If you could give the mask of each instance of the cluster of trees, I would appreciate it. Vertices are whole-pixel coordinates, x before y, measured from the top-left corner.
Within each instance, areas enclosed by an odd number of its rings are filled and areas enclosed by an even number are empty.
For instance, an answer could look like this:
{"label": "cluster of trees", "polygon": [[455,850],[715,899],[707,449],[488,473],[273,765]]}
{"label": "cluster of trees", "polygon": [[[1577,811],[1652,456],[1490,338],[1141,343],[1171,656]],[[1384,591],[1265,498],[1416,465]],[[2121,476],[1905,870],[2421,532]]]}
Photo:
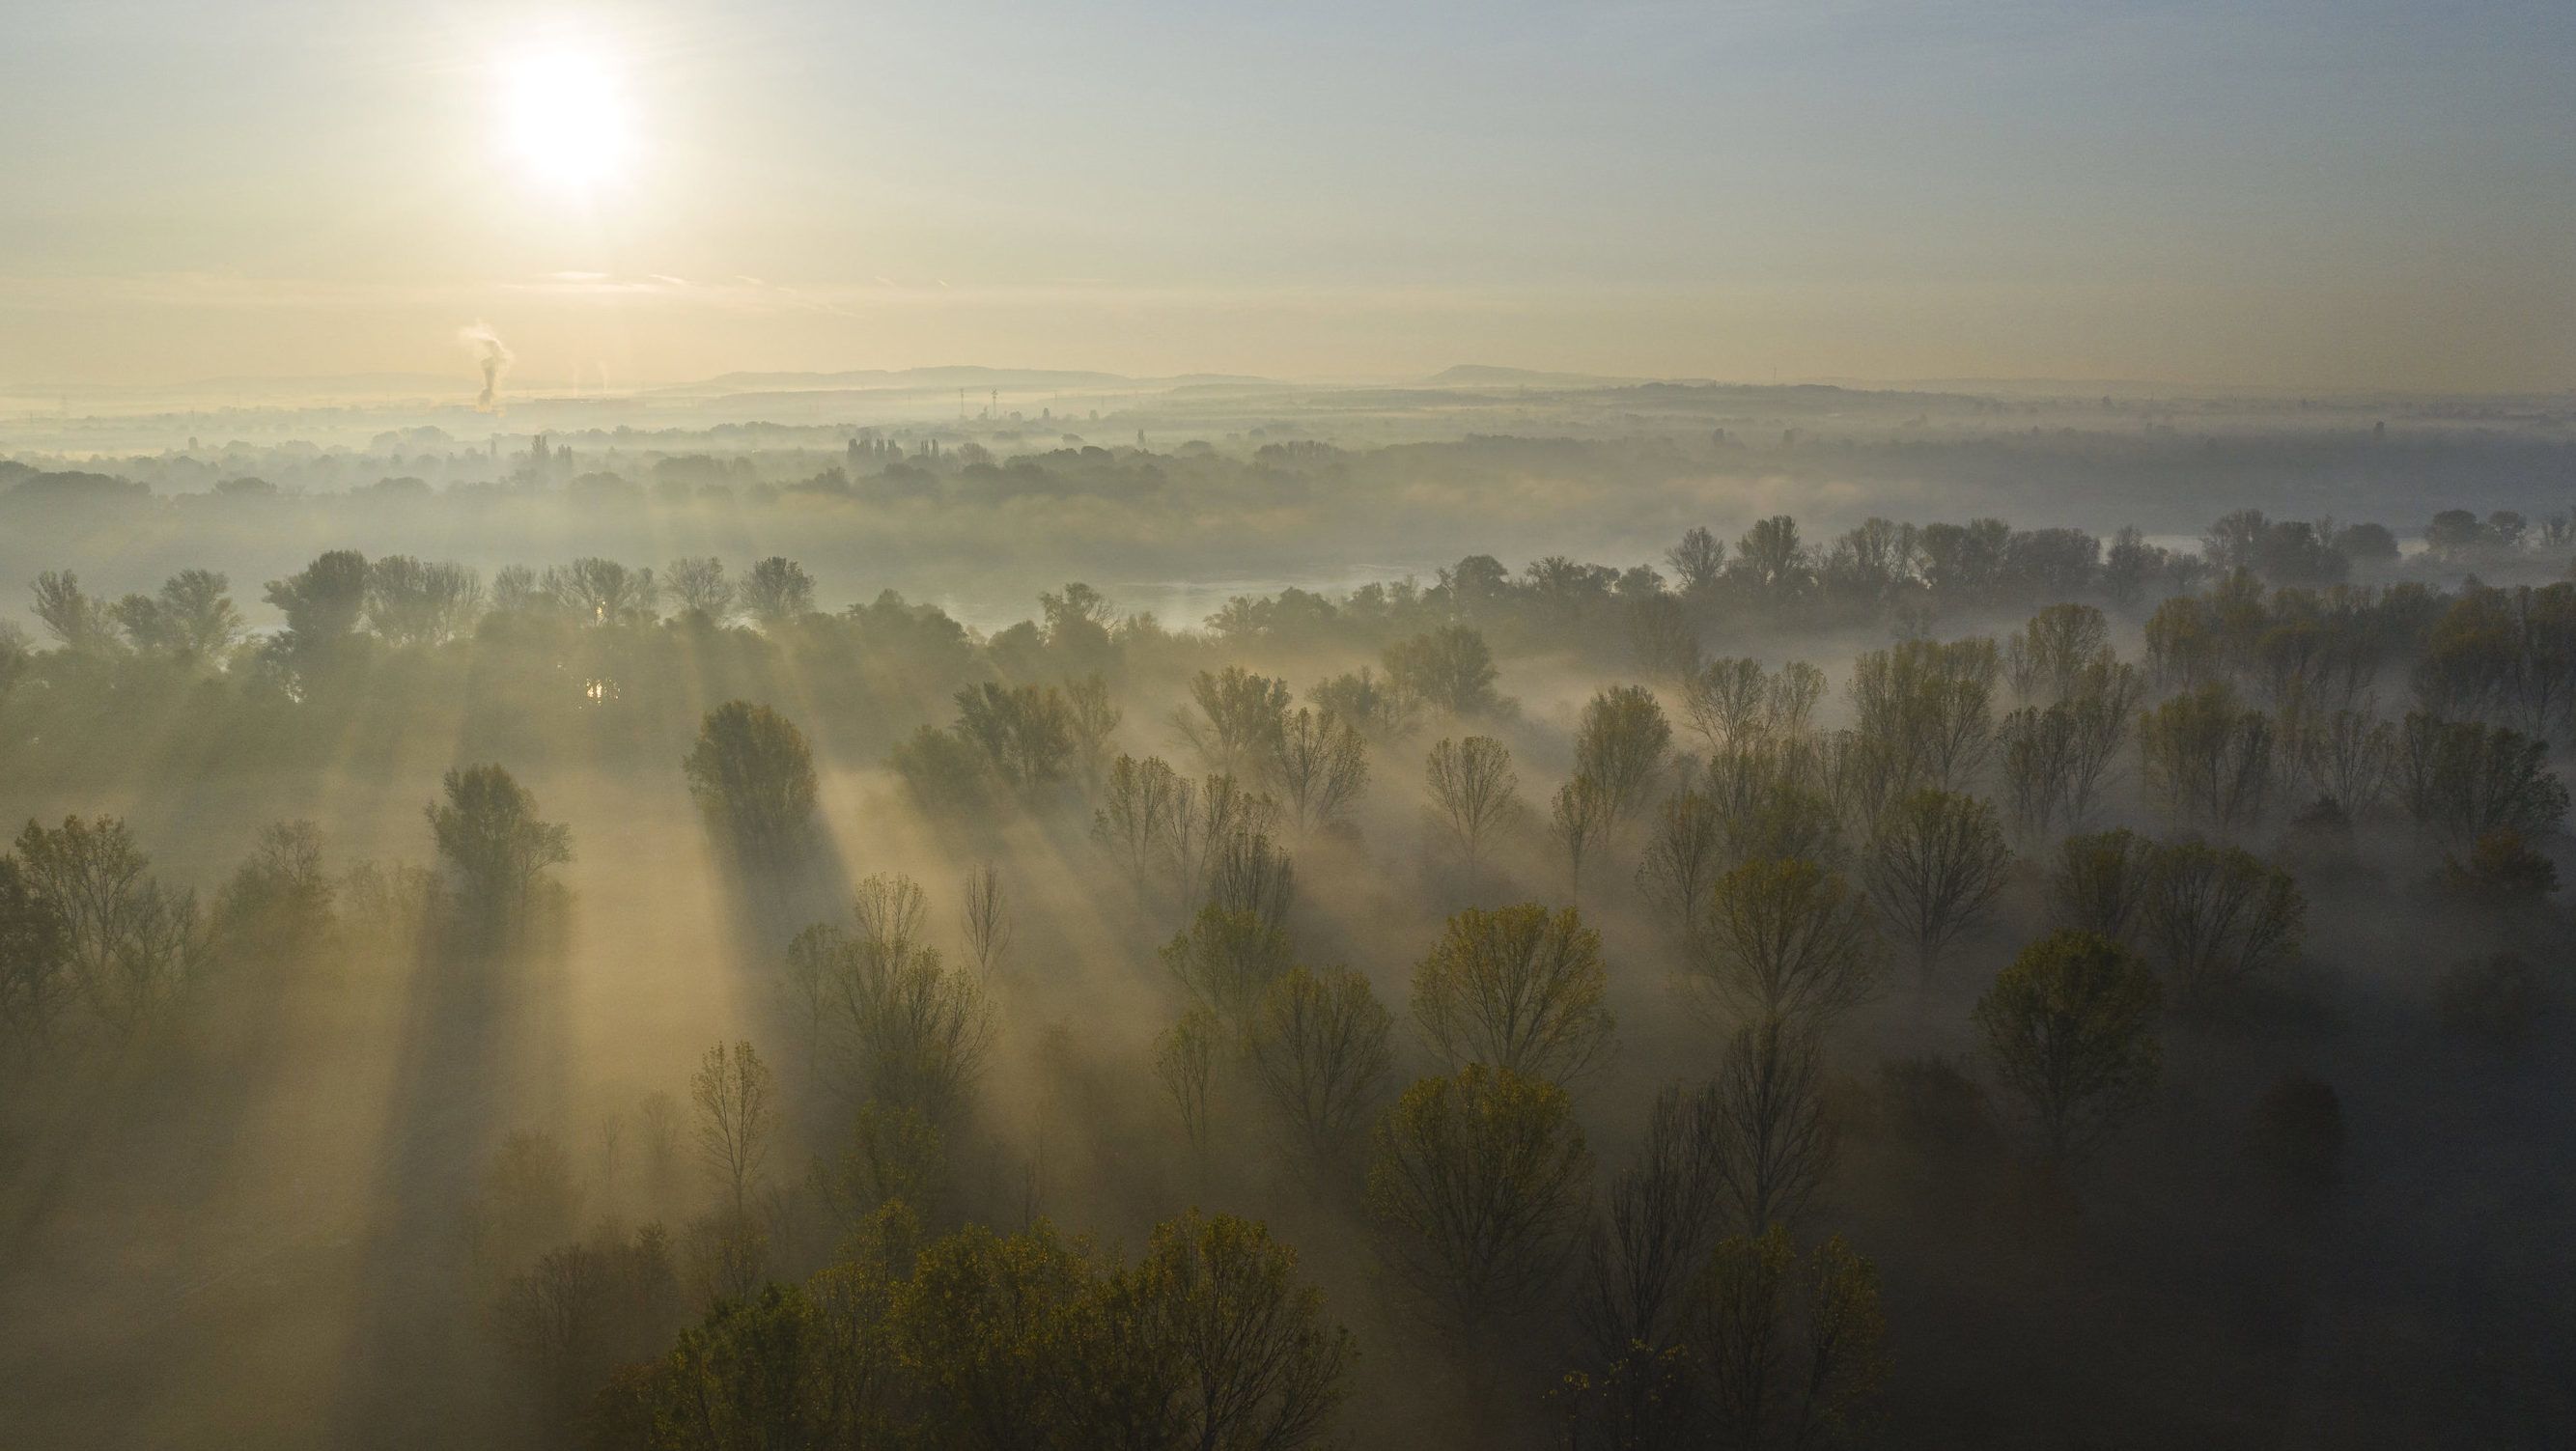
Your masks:
{"label": "cluster of trees", "polygon": [[[334,552],[267,588],[284,632],[248,641],[221,576],[197,570],[111,604],[47,574],[36,601],[58,649],[0,655],[0,725],[31,736],[149,672],[318,717],[426,660],[581,683],[579,708],[610,715],[654,682],[684,679],[691,735],[652,733],[658,789],[686,790],[725,861],[774,924],[781,1071],[745,1040],[711,1048],[680,1100],[657,1094],[640,1113],[660,1181],[690,1127],[704,1192],[660,1194],[661,1219],[582,1225],[561,1145],[523,1134],[494,1158],[474,1224],[499,1334],[548,1436],[647,1447],[1093,1444],[1298,1447],[1328,1437],[1355,1347],[1260,1220],[1165,1213],[1133,1261],[1027,1216],[1008,1234],[958,1170],[995,1136],[994,1067],[1062,947],[1022,948],[1003,864],[977,860],[942,927],[914,876],[866,875],[823,922],[798,887],[829,854],[818,769],[850,700],[804,673],[821,660],[916,712],[873,743],[933,825],[988,845],[1026,825],[1111,912],[1167,1025],[1128,1076],[1202,1189],[1269,1192],[1225,1165],[1257,1153],[1293,1175],[1307,1222],[1354,1226],[1400,1317],[1430,1329],[1500,1421],[1535,1410],[1518,1373],[1540,1360],[1573,1445],[1828,1445],[1860,1428],[1887,1368],[1878,1268],[1838,1229],[1839,1065],[1901,974],[1976,1047],[1920,1075],[2008,1105],[2035,1166],[2072,1184],[2156,1104],[2167,1038],[2287,977],[2310,942],[2310,899],[2395,864],[2493,950],[2443,982],[2447,1021],[2526,1022],[2551,989],[2522,952],[2547,925],[2567,796],[2550,748],[2576,730],[2576,588],[2350,584],[2385,534],[2243,512],[2212,526],[2204,567],[2127,537],[1874,521],[1819,550],[1775,518],[1727,548],[1697,529],[1667,559],[1681,583],[1541,559],[1520,580],[1471,558],[1434,585],[1234,603],[1204,635],[1174,635],[1077,584],[1040,598],[1043,618],[984,639],[892,597],[827,616],[791,561],[766,560],[738,584],[709,558],[644,571],[597,559],[481,580],[452,566]],[[21,1060],[66,1037],[126,1042],[231,970],[320,958],[353,941],[498,969],[565,929],[573,836],[507,768],[454,766],[424,811],[435,869],[364,862],[333,874],[311,823],[272,826],[209,905],[161,879],[118,820],[30,824],[0,861],[0,1031]],[[1411,960],[1402,990],[1324,950],[1300,861],[1416,862],[1431,931],[1389,950]],[[1864,599],[1907,627],[1846,670],[1702,650],[1733,610]],[[1611,1142],[1587,1104],[1627,1037],[1611,1003],[1668,976],[1694,1020],[1690,1066]],[[1503,693],[1495,647],[1575,639],[1615,614],[1637,677],[1598,684],[1563,733],[1529,721]],[[2265,1100],[2260,1131],[2309,1156],[2341,1130],[2332,1088],[2311,1080]],[[2002,639],[1924,633],[1922,606],[2044,604]],[[2117,609],[2153,593],[2132,657]],[[1662,932],[1609,935],[1602,926],[1636,906]]]}

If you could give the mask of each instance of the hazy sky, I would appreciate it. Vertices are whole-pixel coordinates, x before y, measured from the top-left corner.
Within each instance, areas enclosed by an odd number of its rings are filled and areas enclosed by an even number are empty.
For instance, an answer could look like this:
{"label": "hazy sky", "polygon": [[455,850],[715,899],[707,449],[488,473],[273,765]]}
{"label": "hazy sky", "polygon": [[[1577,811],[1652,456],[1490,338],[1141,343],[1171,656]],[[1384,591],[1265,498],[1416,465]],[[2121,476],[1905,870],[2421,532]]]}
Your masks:
{"label": "hazy sky", "polygon": [[1711,377],[2044,377],[2527,390],[2576,387],[2576,3],[2216,3],[1528,3],[888,0],[589,6],[9,1],[0,75],[0,381],[116,381],[393,370],[474,374],[459,329],[483,320],[511,342],[527,379],[667,380],[743,368],[848,368],[953,362],[1288,375],[1406,375],[1461,361]]}

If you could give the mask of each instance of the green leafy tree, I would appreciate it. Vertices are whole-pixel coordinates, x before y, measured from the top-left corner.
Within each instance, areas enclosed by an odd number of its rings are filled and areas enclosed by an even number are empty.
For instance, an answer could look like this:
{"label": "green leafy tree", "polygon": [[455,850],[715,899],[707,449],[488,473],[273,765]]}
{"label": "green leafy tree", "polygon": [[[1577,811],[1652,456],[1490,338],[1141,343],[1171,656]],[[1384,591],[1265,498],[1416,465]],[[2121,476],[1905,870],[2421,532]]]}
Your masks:
{"label": "green leafy tree", "polygon": [[1577,777],[1590,779],[1600,795],[1605,828],[1614,826],[1647,804],[1670,747],[1671,729],[1653,693],[1642,686],[1622,686],[1598,692],[1585,707],[1576,736]]}

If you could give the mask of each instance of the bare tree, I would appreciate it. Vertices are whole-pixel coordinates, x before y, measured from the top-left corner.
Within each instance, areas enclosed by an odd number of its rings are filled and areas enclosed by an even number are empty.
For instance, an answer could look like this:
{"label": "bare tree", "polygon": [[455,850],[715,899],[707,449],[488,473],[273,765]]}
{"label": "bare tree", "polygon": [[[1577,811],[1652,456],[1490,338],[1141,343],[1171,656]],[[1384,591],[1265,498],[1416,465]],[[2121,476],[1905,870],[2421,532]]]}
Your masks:
{"label": "bare tree", "polygon": [[1121,756],[1110,766],[1092,825],[1093,839],[1111,851],[1142,895],[1154,869],[1173,849],[1173,836],[1184,807],[1187,784],[1162,759]]}
{"label": "bare tree", "polygon": [[2241,709],[2231,688],[2215,683],[2172,698],[2143,716],[2140,727],[2140,746],[2148,781],[2175,820],[2231,831],[2251,827],[2259,821],[2267,804],[2274,776],[2274,730],[2271,720],[2261,712]]}
{"label": "bare tree", "polygon": [[1450,1328],[1463,1334],[1535,1302],[1552,1284],[1584,1220],[1593,1165],[1562,1087],[1482,1064],[1470,1064],[1453,1077],[1424,1079],[1413,1085],[1376,1125],[1367,1201],[1392,1264],[1438,1311]]}
{"label": "bare tree", "polygon": [[708,1050],[691,1082],[692,1097],[699,1113],[698,1140],[701,1156],[728,1195],[737,1217],[746,1211],[749,1194],[770,1151],[777,1115],[773,1074],[749,1042],[741,1041],[729,1046],[720,1042]]}
{"label": "bare tree", "polygon": [[857,1085],[862,1098],[894,1109],[914,1111],[936,1126],[950,1123],[965,1106],[982,1071],[994,1032],[989,997],[973,976],[944,968],[939,953],[910,935],[876,942],[863,931],[858,948],[840,979],[835,1008],[845,1053],[845,1075]]}
{"label": "bare tree", "polygon": [[2113,772],[2133,717],[2141,683],[2134,668],[2106,660],[2077,672],[2072,682],[2063,682],[2064,696],[2044,706],[2025,706],[2006,715],[1999,730],[2005,773],[2015,823],[2030,839],[2042,839],[2063,828],[2080,827],[2091,817]]}
{"label": "bare tree", "polygon": [[1870,846],[1865,873],[1869,891],[1898,938],[1913,947],[1918,970],[1929,972],[1950,944],[1985,921],[2009,874],[2012,856],[1990,806],[1976,798],[1928,790],[1914,793],[1882,816]]}
{"label": "bare tree", "polygon": [[1124,716],[1110,698],[1107,683],[1096,671],[1078,679],[1067,679],[1062,690],[1077,766],[1087,795],[1098,796],[1112,757],[1113,738]]}
{"label": "bare tree", "polygon": [[1683,1341],[1706,1400],[1704,1430],[1711,1445],[1741,1448],[1801,1448],[1844,1441],[1864,1402],[1884,1379],[1884,1319],[1875,1269],[1837,1237],[1809,1250],[1804,1267],[1785,1230],[1721,1241],[1689,1305]]}
{"label": "bare tree", "polygon": [[2284,723],[2278,735],[2308,790],[2359,817],[2385,802],[2398,764],[2397,728],[2364,707],[2338,709],[2330,713],[2304,712]]}
{"label": "bare tree", "polygon": [[1992,693],[1998,666],[1994,642],[1979,637],[1942,644],[1921,640],[1902,641],[1890,649],[1866,653],[1856,662],[1850,692],[1861,737],[1883,754],[1900,793],[1924,787],[1961,791],[1974,783],[1993,747]]}
{"label": "bare tree", "polygon": [[1208,1149],[1214,1073],[1223,1026],[1204,1006],[1193,1006],[1158,1039],[1153,1067],[1156,1076],[1175,1106],[1194,1154],[1204,1155]]}
{"label": "bare tree", "polygon": [[712,556],[679,558],[671,562],[664,574],[665,585],[682,615],[694,615],[721,626],[731,619],[737,608],[737,589],[726,577],[721,560]]}
{"label": "bare tree", "polygon": [[2493,833],[2507,830],[2530,842],[2556,833],[2569,808],[2569,792],[2549,764],[2546,741],[2479,722],[2445,722],[2420,713],[2408,715],[2398,739],[2397,779],[2399,800],[2421,832],[2460,852]]}
{"label": "bare tree", "polygon": [[[1605,1221],[1597,1225],[1586,1250],[1587,1287],[1580,1311],[1597,1359],[1613,1366],[1638,1349],[1651,1355],[1676,1343],[1682,1309],[1715,1238],[1725,1151],[1718,1091],[1712,1083],[1686,1095],[1678,1085],[1660,1091],[1635,1162],[1612,1179]],[[1627,1418],[1633,1421],[1649,1408],[1631,1405]]]}
{"label": "bare tree", "polygon": [[1639,888],[1687,951],[1696,954],[1702,943],[1710,893],[1729,861],[1724,818],[1709,797],[1687,788],[1668,798],[1659,812],[1637,878]]}
{"label": "bare tree", "polygon": [[680,1111],[677,1102],[669,1092],[657,1089],[645,1095],[637,1108],[647,1160],[657,1193],[667,1188],[677,1167]]}
{"label": "bare tree", "polygon": [[2040,706],[2067,702],[2079,691],[2084,673],[2097,667],[2109,650],[2109,623],[2099,608],[2079,603],[2060,603],[2042,610],[2006,641],[2003,652],[2005,674],[2016,700]]}
{"label": "bare tree", "polygon": [[1388,1046],[1392,1018],[1362,976],[1344,969],[1317,973],[1295,966],[1272,983],[1245,1038],[1250,1069],[1299,1144],[1319,1167],[1335,1162],[1352,1141],[1381,1090],[1393,1064]]}
{"label": "bare tree", "polygon": [[1328,712],[1301,707],[1286,718],[1267,773],[1289,808],[1291,822],[1299,835],[1340,822],[1367,784],[1369,770],[1365,740],[1355,726]]}
{"label": "bare tree", "polygon": [[1554,840],[1565,856],[1569,870],[1569,902],[1579,908],[1584,858],[1603,844],[1612,824],[1612,805],[1608,793],[1591,776],[1579,774],[1561,785],[1552,802],[1551,827]]}
{"label": "bare tree", "polygon": [[1813,1029],[1766,1018],[1740,1027],[1730,1040],[1721,1070],[1713,1085],[1718,1176],[1731,1217],[1740,1233],[1756,1234],[1774,1227],[1792,1228],[1830,1170],[1833,1144],[1823,1105],[1821,1059]]}
{"label": "bare tree", "polygon": [[2244,979],[2295,957],[2305,936],[2305,899],[2288,873],[2240,849],[2186,840],[2157,847],[2149,859],[2148,887],[2143,912],[2144,935],[2171,974],[2177,994],[2187,999]]}
{"label": "bare tree", "polygon": [[900,873],[878,873],[861,880],[854,889],[852,912],[859,939],[879,958],[893,957],[911,948],[922,939],[927,920],[927,895],[917,882]]}
{"label": "bare tree", "polygon": [[1212,895],[1211,874],[1220,866],[1227,851],[1249,837],[1268,837],[1277,822],[1278,803],[1266,793],[1251,789],[1230,775],[1213,775],[1196,785],[1181,781],[1176,792],[1164,860],[1179,899],[1205,899]]}
{"label": "bare tree", "polygon": [[1163,964],[1203,1007],[1230,1026],[1244,1023],[1274,983],[1291,966],[1288,939],[1277,926],[1251,911],[1230,911],[1214,905],[1201,909],[1191,924],[1160,951]]}
{"label": "bare tree", "polygon": [[2003,1082],[2027,1103],[2051,1157],[2077,1156],[2116,1130],[2144,1104],[2159,1073],[2160,1053],[2153,1029],[2162,999],[2153,975],[2131,954],[2113,940],[2068,930],[2043,939],[2021,952],[1979,1003],[1975,1013],[1986,1040],[1986,1056]]}
{"label": "bare tree", "polygon": [[1872,996],[1878,988],[1879,956],[1866,901],[1840,877],[1805,859],[1756,859],[1727,873],[1715,886],[1707,952],[1691,963],[1707,987],[1748,1015],[1765,1018],[1799,1018],[1821,1024]]}
{"label": "bare tree", "polygon": [[1803,662],[1791,662],[1768,674],[1757,660],[1735,657],[1707,662],[1685,681],[1682,692],[1686,717],[1707,742],[1711,753],[1755,748],[1804,732],[1826,684],[1822,672]]}
{"label": "bare tree", "polygon": [[1209,855],[1204,887],[1206,905],[1227,911],[1248,914],[1271,926],[1284,929],[1295,892],[1294,863],[1261,830],[1245,829],[1229,832],[1217,841]]}
{"label": "bare tree", "polygon": [[[66,915],[12,854],[0,853],[0,1052],[24,1051],[44,1039],[74,987],[71,972],[72,935]],[[0,1073],[14,1066],[0,1057]]]}
{"label": "bare tree", "polygon": [[71,817],[52,830],[31,821],[16,840],[16,856],[30,895],[50,906],[39,914],[60,924],[61,975],[72,994],[106,1027],[119,1036],[130,1035],[173,1006],[208,961],[213,944],[193,890],[170,889],[149,874],[149,864],[124,821],[105,817],[89,820]]}
{"label": "bare tree", "polygon": [[2087,932],[2124,943],[2129,942],[2141,919],[2152,884],[2154,844],[2124,827],[2101,833],[2067,838],[2060,846],[2048,886],[2050,916],[2059,927]]}
{"label": "bare tree", "polygon": [[999,869],[989,862],[971,868],[967,876],[963,893],[962,927],[977,976],[990,981],[1008,949],[1013,935],[1013,923]]}
{"label": "bare tree", "polygon": [[1535,903],[1493,910],[1469,909],[1450,917],[1442,939],[1414,970],[1411,1011],[1424,1040],[1449,1067],[1481,1062],[1524,1075],[1564,1081],[1578,1077],[1608,1045],[1613,1019],[1605,1004],[1607,981],[1598,936],[1572,909],[1551,913]]}
{"label": "bare tree", "polygon": [[1430,753],[1427,770],[1434,827],[1447,836],[1465,867],[1472,892],[1484,851],[1513,821],[1521,810],[1517,790],[1518,779],[1506,749],[1491,737],[1471,736],[1462,739],[1442,739]]}

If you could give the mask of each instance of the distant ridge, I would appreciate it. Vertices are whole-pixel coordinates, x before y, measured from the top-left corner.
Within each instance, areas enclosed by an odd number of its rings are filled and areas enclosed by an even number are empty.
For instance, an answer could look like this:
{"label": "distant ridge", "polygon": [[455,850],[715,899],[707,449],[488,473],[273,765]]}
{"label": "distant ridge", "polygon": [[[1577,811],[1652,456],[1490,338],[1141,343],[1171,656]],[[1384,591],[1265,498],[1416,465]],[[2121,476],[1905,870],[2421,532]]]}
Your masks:
{"label": "distant ridge", "polygon": [[1424,380],[1424,386],[1483,386],[1600,387],[1631,385],[1652,380],[1628,377],[1545,371],[1493,365],[1461,364],[1449,368]]}
{"label": "distant ridge", "polygon": [[1273,380],[1241,375],[1194,373],[1165,377],[1141,377],[1089,370],[1021,369],[968,365],[949,365],[902,369],[870,369],[828,372],[733,372],[690,383],[667,385],[647,391],[663,394],[930,388],[1061,388],[1156,387],[1266,384]]}

